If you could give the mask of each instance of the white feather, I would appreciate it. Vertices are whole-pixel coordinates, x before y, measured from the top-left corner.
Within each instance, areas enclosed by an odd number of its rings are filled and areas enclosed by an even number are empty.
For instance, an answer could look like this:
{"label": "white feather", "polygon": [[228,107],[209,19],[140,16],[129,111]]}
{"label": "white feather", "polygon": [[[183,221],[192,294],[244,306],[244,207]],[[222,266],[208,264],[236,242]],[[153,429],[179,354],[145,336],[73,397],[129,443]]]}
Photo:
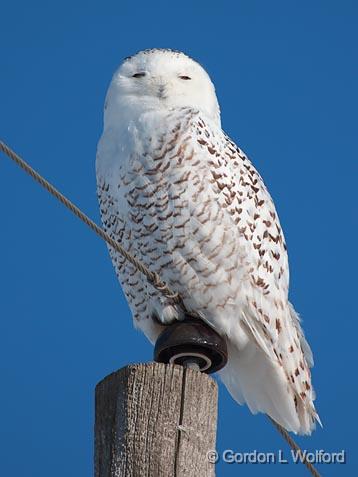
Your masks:
{"label": "white feather", "polygon": [[[309,369],[313,362],[312,354],[302,331],[298,316],[288,301],[288,262],[284,238],[273,202],[261,178],[247,157],[221,130],[220,112],[213,85],[204,69],[184,54],[165,50],[148,50],[127,59],[113,77],[106,100],[103,134],[99,143],[97,158],[97,178],[102,220],[107,231],[126,248],[162,278],[172,289],[180,294],[187,311],[201,318],[228,340],[229,364],[219,373],[232,396],[240,403],[246,403],[253,413],[265,412],[291,432],[310,434],[318,418],[313,403],[314,396]],[[152,287],[135,269],[110,249],[112,260],[132,310],[135,324],[154,342],[163,327],[153,317],[166,324],[182,317],[182,310]]]}

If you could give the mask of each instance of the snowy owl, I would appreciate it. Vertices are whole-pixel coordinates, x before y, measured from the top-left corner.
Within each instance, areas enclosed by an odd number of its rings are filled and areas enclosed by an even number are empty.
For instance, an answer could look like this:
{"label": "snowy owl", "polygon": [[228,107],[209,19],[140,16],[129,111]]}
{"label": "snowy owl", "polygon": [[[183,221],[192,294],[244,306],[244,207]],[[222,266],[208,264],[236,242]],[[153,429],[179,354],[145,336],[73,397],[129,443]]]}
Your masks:
{"label": "snowy owl", "polygon": [[[298,315],[288,300],[289,271],[285,240],[273,202],[260,176],[245,154],[221,129],[220,111],[214,87],[206,71],[196,62],[181,52],[164,49],[149,49],[126,58],[114,75],[107,94],[104,113],[104,130],[98,145],[96,167],[98,194],[103,225],[107,232],[179,294],[187,311],[205,321],[226,339],[229,357],[227,365],[220,372],[221,378],[234,399],[241,404],[246,403],[253,413],[264,412],[286,429],[295,433],[310,434],[319,419],[313,403],[314,395],[309,368],[313,365],[312,353],[303,333]],[[135,326],[142,330],[151,342],[155,342],[164,326],[183,318],[182,309],[155,289],[141,274],[120,255],[110,248],[111,259],[131,309]]]}

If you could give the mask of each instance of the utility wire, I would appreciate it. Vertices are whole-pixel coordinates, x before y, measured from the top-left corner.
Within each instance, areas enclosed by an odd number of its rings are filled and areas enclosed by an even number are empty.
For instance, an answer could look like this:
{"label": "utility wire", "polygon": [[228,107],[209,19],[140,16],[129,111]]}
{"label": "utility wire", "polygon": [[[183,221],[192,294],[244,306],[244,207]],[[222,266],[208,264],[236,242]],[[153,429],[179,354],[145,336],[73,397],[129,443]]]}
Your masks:
{"label": "utility wire", "polygon": [[305,465],[314,477],[321,477],[317,470],[309,460],[308,460],[306,455],[290,435],[286,429],[285,429],[279,424],[269,416],[267,415],[268,418],[276,428],[281,435],[286,441],[293,451],[295,451],[299,457],[300,461]]}
{"label": "utility wire", "polygon": [[[115,250],[119,253],[138,270],[145,276],[152,285],[167,297],[172,299],[174,303],[180,304],[182,303],[178,293],[173,293],[167,285],[162,281],[157,273],[149,270],[144,264],[133,256],[108,234],[85,214],[72,202],[68,199],[18,155],[8,146],[4,142],[0,141],[0,150],[13,161],[66,207]],[[307,459],[304,453],[284,428],[270,417],[268,417],[273,424],[292,449],[300,455],[301,462],[304,463],[314,477],[320,477],[320,475],[313,465]]]}
{"label": "utility wire", "polygon": [[181,301],[177,293],[173,293],[165,283],[161,281],[158,274],[149,270],[146,266],[127,251],[116,241],[77,207],[77,206],[68,199],[20,157],[8,146],[4,142],[0,141],[0,150],[3,152],[35,180],[81,220],[99,236],[110,245],[113,249],[119,253],[145,276],[151,284],[167,297],[172,299],[176,303],[180,303]]}

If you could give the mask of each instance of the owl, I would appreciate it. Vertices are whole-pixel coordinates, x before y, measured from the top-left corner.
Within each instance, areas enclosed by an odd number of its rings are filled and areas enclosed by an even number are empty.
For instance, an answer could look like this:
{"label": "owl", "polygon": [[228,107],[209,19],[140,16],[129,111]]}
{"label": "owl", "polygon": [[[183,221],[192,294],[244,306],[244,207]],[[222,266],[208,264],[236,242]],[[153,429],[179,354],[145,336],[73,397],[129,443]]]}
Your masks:
{"label": "owl", "polygon": [[222,130],[219,105],[213,84],[203,67],[183,53],[166,49],[149,49],[126,58],[113,77],[105,101],[103,133],[98,144],[96,164],[97,188],[103,226],[110,236],[153,271],[183,300],[181,306],[152,286],[142,274],[109,246],[109,251],[116,272],[132,312],[134,324],[153,344],[165,326],[184,318],[183,309],[207,323],[227,341],[228,363],[220,372],[221,379],[234,399],[241,404],[246,403],[252,413],[264,412],[286,429],[295,433],[310,434],[319,418],[313,403],[315,397],[311,382],[312,353],[303,333],[299,317],[288,300],[289,272],[285,240],[275,207],[262,179],[246,155]]}

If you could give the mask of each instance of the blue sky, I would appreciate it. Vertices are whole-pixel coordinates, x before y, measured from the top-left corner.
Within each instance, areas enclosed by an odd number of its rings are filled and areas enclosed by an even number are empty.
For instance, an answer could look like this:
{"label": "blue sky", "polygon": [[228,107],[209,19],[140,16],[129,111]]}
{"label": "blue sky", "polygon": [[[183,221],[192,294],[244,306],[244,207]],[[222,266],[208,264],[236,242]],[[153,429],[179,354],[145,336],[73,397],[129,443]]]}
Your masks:
{"label": "blue sky", "polygon": [[[101,133],[103,101],[113,71],[125,56],[147,47],[169,47],[185,51],[206,66],[216,86],[225,130],[249,155],[264,178],[275,201],[288,242],[291,271],[291,300],[303,317],[305,331],[316,356],[313,378],[318,397],[316,402],[324,425],[309,438],[298,438],[300,445],[308,450],[347,451],[347,465],[319,467],[323,475],[354,475],[358,470],[353,444],[357,422],[356,338],[358,331],[356,307],[357,225],[356,202],[357,159],[357,4],[353,0],[331,1],[198,1],[164,2],[94,1],[56,2],[14,0],[3,2],[0,36],[0,136],[98,222],[99,218],[95,188],[95,147]],[[0,247],[0,364],[1,380],[0,407],[0,474],[6,476],[86,476],[92,473],[93,418],[93,397],[95,384],[110,372],[129,363],[151,360],[152,349],[143,336],[132,328],[130,313],[112,269],[105,245],[89,230],[3,156],[0,160],[0,200],[1,222]],[[221,385],[217,450],[289,452],[284,442],[263,416],[252,416],[247,408],[236,405]],[[217,476],[307,475],[302,465],[244,465],[220,463],[217,468]]]}

